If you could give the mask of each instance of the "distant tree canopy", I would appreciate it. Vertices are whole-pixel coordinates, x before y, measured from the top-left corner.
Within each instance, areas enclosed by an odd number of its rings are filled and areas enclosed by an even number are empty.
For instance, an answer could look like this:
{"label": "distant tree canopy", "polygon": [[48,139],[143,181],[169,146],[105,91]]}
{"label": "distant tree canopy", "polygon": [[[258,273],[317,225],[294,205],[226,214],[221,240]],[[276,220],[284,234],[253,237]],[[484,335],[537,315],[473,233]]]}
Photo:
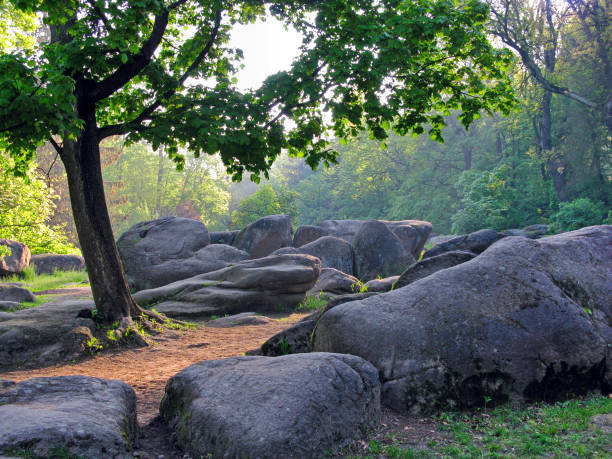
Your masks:
{"label": "distant tree canopy", "polygon": [[[264,175],[283,149],[303,157],[311,167],[334,162],[337,154],[330,148],[329,135],[344,139],[366,129],[374,139],[385,140],[389,127],[399,134],[422,133],[428,125],[431,136],[440,139],[446,113],[458,109],[460,122],[467,127],[483,110],[507,112],[514,101],[505,74],[510,55],[491,46],[484,30],[489,8],[479,0],[286,1],[272,2],[201,0],[134,0],[117,2],[84,0],[10,0],[14,8],[42,16],[51,33],[34,51],[18,50],[0,55],[0,145],[12,155],[18,170],[25,171],[38,145],[49,140],[58,151],[66,170],[76,228],[90,276],[94,299],[104,321],[113,322],[141,311],[131,299],[115,245],[105,200],[100,161],[100,141],[111,136],[126,135],[129,141],[147,140],[156,149],[163,144],[168,155],[182,168],[185,160],[179,146],[199,155],[218,153],[234,179],[240,179],[244,171]],[[242,93],[234,85],[234,75],[243,53],[228,46],[232,26],[266,16],[266,11],[304,34],[301,54],[289,70],[269,77],[258,90]]]}

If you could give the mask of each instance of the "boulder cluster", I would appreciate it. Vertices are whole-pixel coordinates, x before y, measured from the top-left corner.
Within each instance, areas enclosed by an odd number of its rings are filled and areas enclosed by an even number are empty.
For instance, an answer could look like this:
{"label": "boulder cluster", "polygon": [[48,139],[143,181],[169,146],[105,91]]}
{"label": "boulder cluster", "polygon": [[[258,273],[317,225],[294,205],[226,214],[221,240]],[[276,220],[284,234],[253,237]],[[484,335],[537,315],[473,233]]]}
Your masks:
{"label": "boulder cluster", "polygon": [[[263,323],[270,319],[253,314],[292,307],[309,295],[327,298],[326,304],[298,323],[271,338],[250,355],[196,363],[169,379],[160,408],[160,419],[167,424],[180,448],[191,457],[321,457],[377,422],[383,406],[410,416],[446,409],[465,409],[508,402],[552,401],[593,391],[612,392],[612,226],[596,226],[543,238],[538,228],[517,235],[486,230],[441,241],[421,255],[432,226],[425,222],[328,221],[298,229],[293,236],[287,216],[269,216],[236,233],[208,233],[201,224],[170,218],[139,224],[121,237],[118,244],[136,301],[172,316],[185,317],[238,314],[209,322],[211,327]],[[38,378],[18,384],[0,380],[0,454],[23,444],[39,455],[49,454],[51,437],[64,441],[71,453],[103,457],[126,457],[137,441],[132,389],[119,382],[80,377]],[[83,305],[73,304],[71,315],[87,325]],[[15,346],[1,329],[3,317],[0,312],[0,346]],[[15,321],[13,333],[32,334]],[[68,409],[83,416],[65,417]],[[34,414],[38,410],[46,415],[39,421]],[[91,434],[89,424],[100,427]]]}

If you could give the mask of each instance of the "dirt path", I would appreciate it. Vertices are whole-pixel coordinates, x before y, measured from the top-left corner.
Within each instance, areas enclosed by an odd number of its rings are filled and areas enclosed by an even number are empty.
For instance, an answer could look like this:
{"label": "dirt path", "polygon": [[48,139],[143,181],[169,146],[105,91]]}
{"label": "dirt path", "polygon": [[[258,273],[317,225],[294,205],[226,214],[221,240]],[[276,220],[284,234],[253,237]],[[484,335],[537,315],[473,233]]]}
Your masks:
{"label": "dirt path", "polygon": [[166,381],[176,373],[192,364],[205,360],[219,359],[241,355],[246,351],[258,348],[265,340],[302,318],[306,314],[294,314],[288,317],[263,325],[228,328],[209,328],[203,327],[192,330],[174,331],[166,331],[161,335],[154,337],[154,344],[145,348],[113,351],[72,363],[65,363],[37,369],[0,373],[0,378],[21,381],[40,376],[83,375],[122,380],[134,388],[138,399],[138,419],[141,424],[146,424],[156,416],[159,403],[163,394]]}
{"label": "dirt path", "polygon": [[260,347],[262,343],[275,334],[301,319],[307,314],[293,314],[287,317],[278,317],[272,322],[263,325],[228,328],[212,328],[200,327],[191,330],[167,331],[153,338],[153,344],[145,348],[110,351],[76,361],[35,369],[6,372],[0,372],[0,379],[9,379],[17,382],[37,377],[72,375],[84,375],[110,379],[120,379],[134,388],[137,398],[137,413],[141,431],[138,454],[140,459],[183,458],[183,454],[172,445],[170,433],[165,426],[156,419],[159,406],[167,380],[181,370],[197,362],[241,355],[245,352]]}

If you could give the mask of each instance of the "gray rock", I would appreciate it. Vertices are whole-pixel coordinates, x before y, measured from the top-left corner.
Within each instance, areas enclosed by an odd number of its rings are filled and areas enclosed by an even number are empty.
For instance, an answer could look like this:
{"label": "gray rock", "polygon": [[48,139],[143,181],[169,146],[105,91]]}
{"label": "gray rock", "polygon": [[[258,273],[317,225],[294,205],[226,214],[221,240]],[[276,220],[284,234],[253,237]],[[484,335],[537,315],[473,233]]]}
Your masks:
{"label": "gray rock", "polygon": [[87,342],[92,336],[91,331],[96,327],[91,317],[91,311],[95,306],[93,301],[71,300],[58,300],[32,308],[9,313],[0,313],[0,367],[27,366],[33,366],[41,364],[49,364],[65,360],[69,360],[81,355],[87,349]]}
{"label": "gray rock", "polygon": [[245,312],[238,314],[224,317],[213,320],[206,323],[206,327],[219,328],[226,328],[238,326],[263,325],[273,322],[271,319],[253,312]]}
{"label": "gray rock", "polygon": [[383,382],[383,404],[403,412],[431,411],[440,409],[482,406],[484,397],[491,397],[493,403],[515,400],[552,400],[593,390],[609,391],[612,386],[612,356],[609,344],[612,338],[612,226],[598,226],[536,240],[514,237],[504,238],[470,261],[435,273],[398,290],[333,308],[321,317],[314,332],[314,350],[359,355],[376,365]]}
{"label": "gray rock", "polygon": [[383,277],[398,275],[415,262],[414,258],[405,248],[403,244],[387,227],[384,223],[376,220],[371,220],[363,224],[355,236],[353,243],[355,258],[355,275],[364,282],[377,278],[379,275]]}
{"label": "gray rock", "polygon": [[270,255],[274,255],[293,254],[297,254],[301,253],[299,249],[294,247],[285,247],[278,249],[271,253]]}
{"label": "gray rock", "polygon": [[404,247],[415,259],[419,259],[420,256],[426,242],[433,228],[431,223],[423,221],[413,220],[405,220],[401,221],[382,221],[402,242]]}
{"label": "gray rock", "polygon": [[127,458],[137,438],[136,399],[133,389],[121,381],[79,376],[63,376],[48,378],[36,378],[0,389],[0,453],[7,453],[13,449],[26,449],[38,457],[49,457],[54,448],[59,447],[74,455],[93,458]]}
{"label": "gray rock", "polygon": [[83,257],[76,255],[71,255],[51,254],[44,254],[32,255],[30,263],[34,265],[35,272],[38,274],[54,274],[56,270],[67,271],[81,271],[85,269],[85,262]]}
{"label": "gray rock", "polygon": [[235,238],[239,231],[235,229],[235,231],[210,232],[209,231],[210,239],[210,244],[221,244],[232,245]]}
{"label": "gray rock", "polygon": [[589,426],[590,430],[599,430],[607,434],[612,434],[612,413],[606,413],[602,414],[596,415],[590,418],[589,422]]}
{"label": "gray rock", "polygon": [[[422,221],[414,220],[388,221],[380,220],[383,223],[401,240],[405,247],[415,258],[419,257],[422,250],[432,229],[431,223]],[[317,224],[327,235],[337,237],[345,240],[352,244],[356,234],[367,221],[361,220],[326,220]]]}
{"label": "gray rock", "polygon": [[158,311],[172,317],[192,318],[216,316],[252,311],[257,312],[278,312],[296,307],[305,297],[305,293],[313,286],[321,271],[320,261],[314,257],[299,254],[297,255],[278,255],[252,260],[244,261],[220,270],[196,276],[154,289],[137,292],[133,297],[139,304],[153,306]]}
{"label": "gray rock", "polygon": [[485,251],[490,245],[507,236],[490,229],[483,229],[470,234],[457,236],[443,243],[437,244],[423,254],[422,260],[424,259],[439,255],[451,251],[464,251],[471,252],[478,254]]}
{"label": "gray rock", "polygon": [[260,355],[271,356],[312,352],[312,347],[311,338],[317,322],[323,313],[341,304],[366,298],[374,295],[374,293],[359,293],[336,296],[328,301],[325,307],[309,315],[296,324],[276,334],[266,341],[261,347]]}
{"label": "gray rock", "polygon": [[528,238],[533,239],[537,239],[544,236],[550,232],[550,226],[543,224],[534,224],[526,227],[522,229],[508,229],[503,231],[502,234],[509,236],[519,236]]}
{"label": "gray rock", "polygon": [[210,236],[205,226],[200,221],[176,217],[165,217],[157,220],[142,222],[127,230],[117,241],[117,245],[123,264],[128,282],[133,290],[139,290],[160,286],[204,272],[198,270],[207,268],[201,261],[191,259],[196,252],[210,243]]}
{"label": "gray rock", "polygon": [[354,265],[354,255],[352,246],[346,241],[339,238],[328,236],[324,236],[314,241],[299,247],[299,252],[315,256],[321,260],[323,268],[334,268],[349,275],[353,275]]}
{"label": "gray rock", "polygon": [[392,276],[385,278],[377,279],[373,279],[369,281],[365,284],[366,291],[371,292],[385,292],[390,291],[393,287],[394,283],[398,280],[400,276]]}
{"label": "gray rock", "polygon": [[19,303],[18,302],[10,301],[0,301],[0,311],[6,311],[15,310],[19,307]]}
{"label": "gray rock", "polygon": [[7,247],[10,251],[10,255],[0,256],[0,276],[9,276],[20,273],[29,266],[31,255],[29,248],[24,244],[20,242],[7,239],[0,238],[0,247]]}
{"label": "gray rock", "polygon": [[300,247],[304,245],[314,241],[324,236],[328,236],[328,232],[323,228],[316,226],[309,225],[299,226],[294,235],[293,242],[293,247]]}
{"label": "gray rock", "polygon": [[329,293],[339,295],[354,293],[358,293],[362,283],[355,277],[333,268],[323,268],[320,275],[315,284],[309,291],[308,294],[311,295],[317,294],[320,292]]}
{"label": "gray rock", "polygon": [[37,298],[31,291],[25,288],[13,285],[8,285],[0,284],[0,301],[11,301],[20,303],[25,302],[35,302]]}
{"label": "gray rock", "polygon": [[455,235],[438,235],[430,237],[427,241],[427,243],[432,245],[433,246],[446,242],[458,236]]}
{"label": "gray rock", "polygon": [[283,247],[291,246],[292,242],[292,228],[289,216],[285,215],[271,215],[259,219],[240,231],[236,236],[233,242],[234,246],[249,253],[252,258],[259,258],[267,256],[276,250]]}
{"label": "gray rock", "polygon": [[424,259],[412,265],[405,270],[394,284],[392,289],[398,289],[410,284],[418,280],[426,277],[438,271],[455,266],[473,259],[476,255],[470,252],[464,251],[450,251],[433,257]]}
{"label": "gray rock", "polygon": [[277,358],[248,356],[203,362],[190,366],[169,380],[160,407],[160,415],[176,434],[178,444],[189,456],[200,457],[304,458],[318,458],[324,456],[330,448],[357,435],[380,417],[379,386],[378,375],[375,368],[364,360],[354,356],[322,353],[288,355]]}

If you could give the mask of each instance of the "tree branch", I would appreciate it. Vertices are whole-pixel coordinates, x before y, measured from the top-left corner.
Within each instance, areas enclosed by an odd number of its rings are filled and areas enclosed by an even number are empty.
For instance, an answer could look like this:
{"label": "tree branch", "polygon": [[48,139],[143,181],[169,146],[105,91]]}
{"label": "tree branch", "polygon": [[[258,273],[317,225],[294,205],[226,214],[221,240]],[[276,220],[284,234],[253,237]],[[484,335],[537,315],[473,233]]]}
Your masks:
{"label": "tree branch", "polygon": [[98,138],[101,140],[112,135],[117,135],[125,133],[130,128],[135,128],[145,120],[149,119],[153,112],[162,105],[163,101],[175,94],[178,88],[182,86],[187,79],[203,61],[208,55],[217,37],[221,25],[222,15],[222,10],[219,10],[216,16],[213,31],[211,36],[202,50],[179,79],[176,86],[172,89],[166,92],[145,109],[135,118],[131,121],[122,124],[110,125],[103,127],[98,130]]}
{"label": "tree branch", "polygon": [[148,65],[154,53],[162,39],[168,23],[169,12],[166,9],[163,14],[156,16],[150,37],[145,41],[138,53],[121,66],[112,74],[105,79],[95,85],[92,96],[94,102],[101,100],[108,97],[121,88],[139,73],[142,69]]}

